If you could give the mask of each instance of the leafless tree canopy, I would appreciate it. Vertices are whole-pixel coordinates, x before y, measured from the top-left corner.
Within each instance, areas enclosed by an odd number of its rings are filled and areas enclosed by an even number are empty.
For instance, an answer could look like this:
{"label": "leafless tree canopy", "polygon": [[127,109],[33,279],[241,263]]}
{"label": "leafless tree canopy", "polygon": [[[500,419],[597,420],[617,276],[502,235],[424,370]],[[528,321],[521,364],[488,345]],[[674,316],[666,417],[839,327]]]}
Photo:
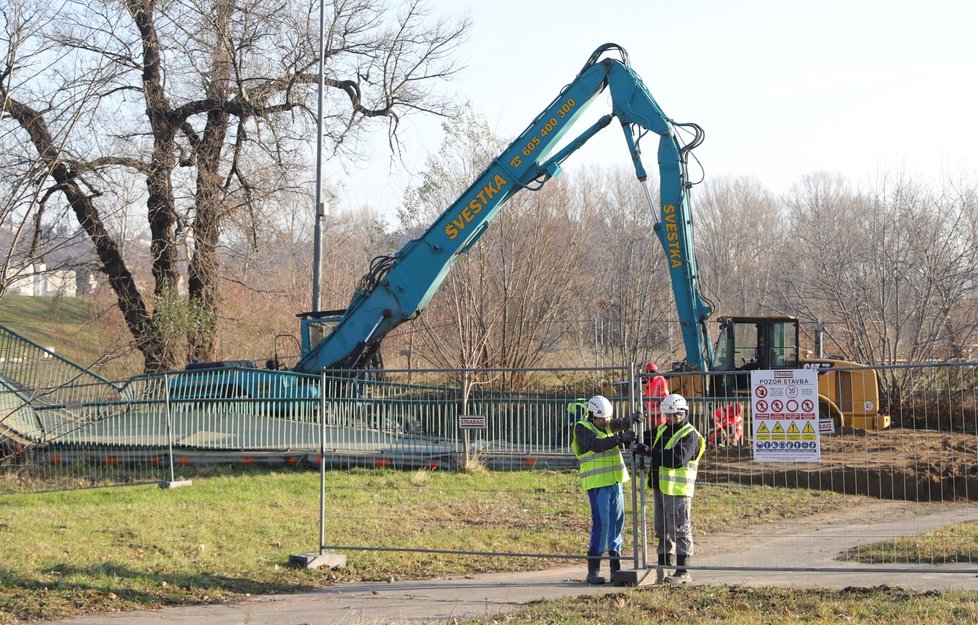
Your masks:
{"label": "leafless tree canopy", "polygon": [[792,285],[788,300],[799,317],[825,320],[839,352],[860,362],[876,363],[974,357],[976,308],[974,276],[978,270],[975,183],[947,181],[937,190],[901,176],[882,176],[872,193],[855,191],[840,177],[814,175],[806,177],[784,200],[792,237],[783,253],[781,283]]}
{"label": "leafless tree canopy", "polygon": [[776,198],[756,180],[747,178],[711,180],[695,188],[693,192],[697,254],[698,265],[705,278],[705,286],[718,314],[770,314],[774,311],[782,312],[783,297],[779,296],[777,285],[773,284],[774,270],[778,263],[785,236],[781,215]]}
{"label": "leafless tree canopy", "polygon": [[[42,3],[31,0],[13,0],[4,11],[3,66],[0,71],[4,179],[13,191],[14,204],[3,212],[4,224],[51,219],[53,210],[69,210],[91,241],[135,341],[150,369],[172,368],[182,357],[212,358],[222,276],[219,248],[229,233],[243,232],[253,247],[261,247],[264,228],[295,195],[308,195],[318,82],[318,14],[309,3],[224,0],[197,2],[142,0]],[[448,104],[438,96],[439,85],[457,70],[453,55],[468,29],[468,21],[433,18],[424,1],[336,0],[326,5],[325,142],[330,153],[349,155],[359,149],[361,136],[377,121],[385,124],[392,148],[396,148],[401,121],[412,113],[449,113]],[[134,266],[121,238],[133,212],[144,214],[151,242],[148,266]],[[152,279],[150,288],[140,286],[144,276]]]}

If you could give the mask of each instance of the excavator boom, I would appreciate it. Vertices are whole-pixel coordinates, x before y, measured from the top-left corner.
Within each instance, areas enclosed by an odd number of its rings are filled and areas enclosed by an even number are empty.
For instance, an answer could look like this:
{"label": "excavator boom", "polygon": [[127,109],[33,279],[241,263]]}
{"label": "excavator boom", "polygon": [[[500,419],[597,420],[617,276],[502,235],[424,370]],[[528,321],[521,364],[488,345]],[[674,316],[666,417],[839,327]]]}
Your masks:
{"label": "excavator boom", "polygon": [[[646,194],[657,223],[656,232],[667,254],[689,364],[705,370],[712,353],[704,323],[711,309],[699,294],[697,273],[693,256],[684,154],[672,125],[629,64],[624,50],[613,43],[598,47],[575,78],[419,238],[412,240],[393,256],[377,259],[345,310],[330,318],[331,329],[322,339],[312,340],[305,334],[304,353],[295,369],[313,373],[325,368],[359,368],[375,352],[385,334],[421,313],[457,259],[479,240],[506,201],[522,189],[538,187],[559,172],[561,163],[616,117],[621,124],[637,177],[645,184],[647,176],[638,143],[648,131],[659,137],[660,204],[656,207],[646,183]],[[556,147],[578,121],[585,110],[606,88],[610,91],[612,110],[555,152]],[[620,52],[620,59],[601,56],[614,51]],[[316,315],[309,315],[303,323],[316,324]]]}

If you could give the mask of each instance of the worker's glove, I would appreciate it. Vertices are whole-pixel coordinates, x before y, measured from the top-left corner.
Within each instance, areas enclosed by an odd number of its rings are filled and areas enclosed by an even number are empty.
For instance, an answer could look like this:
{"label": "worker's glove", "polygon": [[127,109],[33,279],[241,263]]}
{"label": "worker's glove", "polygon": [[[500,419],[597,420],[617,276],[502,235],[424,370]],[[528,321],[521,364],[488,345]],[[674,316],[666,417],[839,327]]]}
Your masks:
{"label": "worker's glove", "polygon": [[651,456],[650,449],[647,445],[641,443],[634,443],[631,447],[632,455],[643,456]]}
{"label": "worker's glove", "polygon": [[632,430],[624,430],[618,434],[619,442],[626,447],[630,445],[635,442],[637,437],[636,433]]}
{"label": "worker's glove", "polygon": [[643,415],[641,411],[635,411],[626,418],[630,427],[638,424],[643,421]]}

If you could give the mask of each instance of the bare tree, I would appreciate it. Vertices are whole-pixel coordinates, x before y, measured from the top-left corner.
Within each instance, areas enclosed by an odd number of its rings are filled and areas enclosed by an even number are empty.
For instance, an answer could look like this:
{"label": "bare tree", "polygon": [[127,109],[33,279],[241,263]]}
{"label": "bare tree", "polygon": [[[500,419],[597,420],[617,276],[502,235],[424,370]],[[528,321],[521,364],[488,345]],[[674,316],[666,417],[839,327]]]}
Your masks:
{"label": "bare tree", "polygon": [[670,285],[665,255],[653,229],[653,219],[642,187],[635,179],[633,171],[619,170],[596,172],[578,182],[583,235],[576,243],[581,249],[583,262],[578,266],[575,288],[586,330],[578,345],[600,356],[602,363],[644,362],[651,357],[666,359],[676,354],[671,332],[677,316]]}
{"label": "bare tree", "polygon": [[805,178],[789,192],[785,199],[789,232],[786,237],[793,242],[780,259],[780,282],[791,291],[789,296],[800,317],[812,320],[823,320],[828,323],[833,349],[851,358],[855,356],[850,343],[842,334],[844,326],[858,332],[855,312],[859,305],[853,301],[851,281],[865,270],[858,255],[866,247],[861,234],[854,226],[854,215],[868,200],[853,190],[844,179],[816,173]]}
{"label": "bare tree", "polygon": [[[535,192],[521,192],[508,201],[482,238],[466,256],[458,260],[424,314],[420,318],[417,346],[424,359],[437,366],[457,368],[491,367],[528,368],[541,365],[558,346],[567,327],[564,316],[577,295],[567,286],[579,266],[580,223],[576,218],[575,202],[568,186],[558,178]],[[470,112],[444,126],[446,137],[439,152],[430,158],[421,185],[412,190],[401,218],[408,232],[418,233],[455,201],[489,162],[501,152],[505,145],[488,130],[484,121]]]}
{"label": "bare tree", "polygon": [[[480,262],[469,263],[467,258],[460,258],[442,284],[441,288],[414,324],[405,329],[418,357],[436,367],[453,368],[470,368],[486,366],[485,355],[489,326],[495,322],[483,307],[488,298],[486,281],[482,275],[486,267]],[[445,137],[438,152],[427,159],[420,184],[407,190],[404,204],[399,213],[400,223],[409,237],[420,237],[445,209],[453,203],[497,153],[502,150],[504,144],[488,130],[484,121],[468,107],[455,120],[441,124]],[[482,256],[484,237],[469,254]]]}
{"label": "bare tree", "polygon": [[553,361],[553,354],[559,350],[569,326],[566,321],[580,303],[580,295],[575,287],[581,272],[580,240],[584,239],[583,225],[577,217],[572,186],[567,180],[558,178],[540,190],[520,194],[511,201],[486,247],[487,256],[484,260],[494,270],[490,275],[490,302],[496,301],[500,309],[498,327],[491,333],[487,358],[499,366],[511,368],[533,368]]}
{"label": "bare tree", "polygon": [[823,175],[808,177],[787,199],[796,254],[792,262],[785,262],[785,283],[793,286],[792,300],[804,316],[827,321],[839,352],[855,360],[870,363],[916,362],[934,358],[963,358],[974,335],[975,304],[973,278],[976,269],[975,193],[966,186],[949,186],[937,193],[900,175],[882,176],[872,195],[854,192],[844,180]]}
{"label": "bare tree", "polygon": [[[303,204],[281,209],[292,213],[293,219],[283,223],[268,223],[262,227],[262,245],[255,249],[245,240],[231,240],[222,255],[229,274],[222,289],[226,301],[218,318],[218,340],[221,353],[230,358],[277,357],[279,364],[294,365],[300,355],[298,345],[294,340],[298,321],[295,313],[308,307],[309,278],[313,260],[310,212]],[[325,309],[340,309],[347,303],[370,259],[380,254],[390,254],[394,247],[393,237],[386,230],[381,216],[367,211],[336,213],[323,232],[324,264],[323,304]]]}
{"label": "bare tree", "polygon": [[[222,232],[235,227],[251,228],[253,245],[258,246],[264,202],[282,190],[296,190],[308,182],[309,138],[317,64],[310,7],[294,1],[270,5],[253,0],[214,0],[202,3],[163,3],[152,0],[104,1],[89,5],[69,2],[40,11],[51,18],[35,30],[28,11],[7,15],[7,49],[25,38],[33,42],[33,55],[7,55],[0,86],[4,117],[17,125],[43,163],[45,192],[60,194],[90,238],[147,369],[169,368],[178,361],[180,339],[165,322],[178,317],[183,322],[188,356],[212,358],[221,275],[218,250]],[[423,1],[412,0],[393,6],[380,0],[335,0],[328,5],[326,133],[333,154],[355,152],[360,134],[369,130],[371,120],[386,121],[392,147],[397,145],[400,119],[414,112],[444,113],[449,109],[432,89],[456,70],[452,54],[469,26],[466,21],[432,20]],[[111,228],[111,210],[130,176],[141,179],[151,246],[152,299],[146,300]],[[186,261],[188,300],[179,291]],[[181,240],[187,240],[188,258],[180,258]],[[189,314],[169,314],[182,306]]]}
{"label": "bare tree", "polygon": [[[20,76],[14,75],[9,68],[21,63],[51,63],[52,59],[38,42],[39,33],[51,26],[51,16],[43,3],[16,1],[0,9],[0,21],[3,27],[0,43],[3,59],[0,69],[0,251],[0,297],[12,286],[32,286],[37,285],[65,268],[58,263],[70,256],[85,256],[90,246],[78,242],[85,235],[71,228],[67,208],[53,199],[58,190],[49,188],[42,182],[48,173],[44,155],[37,152],[31,142],[35,138],[25,132],[16,124],[2,123],[2,118],[22,114],[24,110],[8,98],[11,87],[24,87]],[[57,147],[65,140],[66,131],[60,128],[55,135],[47,138]]]}
{"label": "bare tree", "polygon": [[695,200],[697,259],[704,285],[716,307],[716,314],[740,315],[769,313],[779,308],[780,298],[772,282],[773,269],[782,253],[782,227],[779,206],[772,194],[753,178],[721,178],[709,181],[697,189]]}

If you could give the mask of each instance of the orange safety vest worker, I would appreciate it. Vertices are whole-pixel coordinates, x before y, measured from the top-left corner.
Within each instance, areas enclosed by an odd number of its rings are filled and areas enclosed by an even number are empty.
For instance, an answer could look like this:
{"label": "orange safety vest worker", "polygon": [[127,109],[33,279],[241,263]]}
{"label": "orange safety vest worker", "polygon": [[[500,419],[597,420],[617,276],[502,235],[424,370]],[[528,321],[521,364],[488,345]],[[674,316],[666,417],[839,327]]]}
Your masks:
{"label": "orange safety vest worker", "polygon": [[[643,380],[644,414],[649,417],[650,425],[654,427],[665,423],[665,416],[660,414],[659,406],[660,400],[669,395],[670,391],[668,382],[664,376],[656,374]],[[655,364],[650,362],[646,365],[645,369],[646,373],[657,373],[657,368]]]}

